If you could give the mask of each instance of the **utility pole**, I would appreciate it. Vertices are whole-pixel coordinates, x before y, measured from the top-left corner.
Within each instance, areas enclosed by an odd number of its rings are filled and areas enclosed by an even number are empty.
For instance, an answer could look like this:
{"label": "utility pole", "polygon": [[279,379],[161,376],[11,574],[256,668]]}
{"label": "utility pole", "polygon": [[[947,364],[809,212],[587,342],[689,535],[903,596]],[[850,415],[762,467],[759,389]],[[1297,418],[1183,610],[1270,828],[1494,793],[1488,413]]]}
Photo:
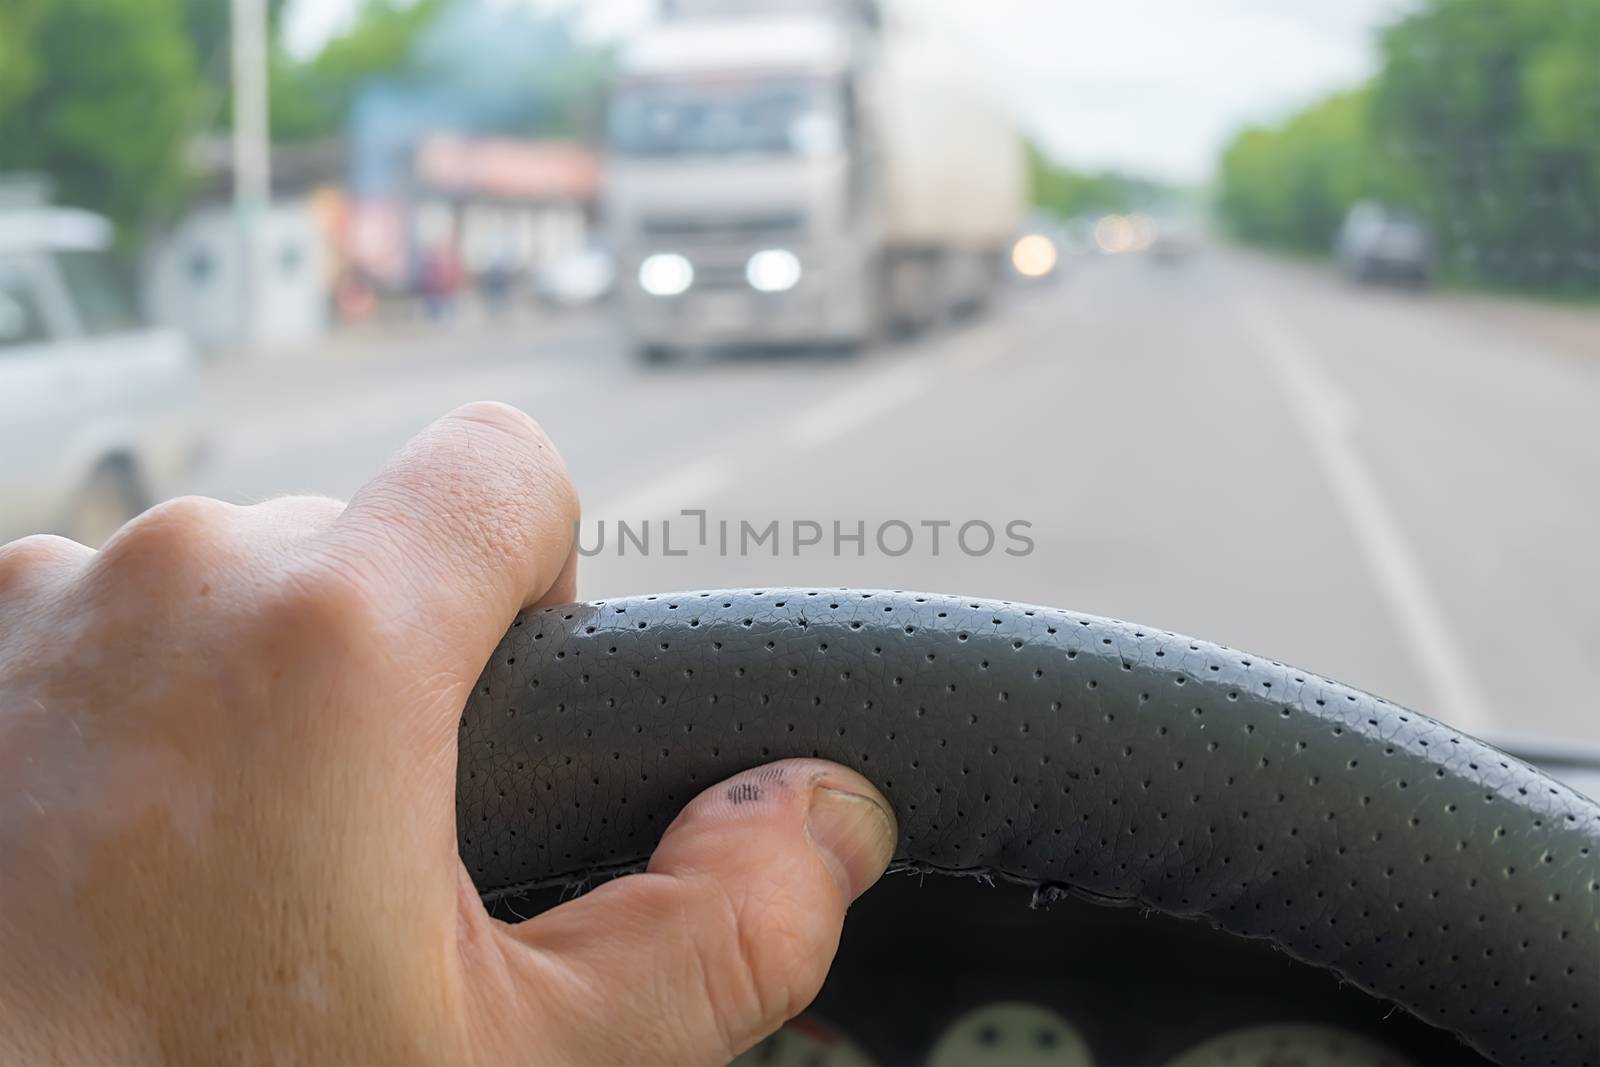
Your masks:
{"label": "utility pole", "polygon": [[271,197],[270,134],[268,120],[268,20],[266,0],[231,0],[232,89],[233,93],[232,153],[236,220],[240,239],[241,335],[246,345],[253,347],[260,339],[261,315],[261,280],[258,250],[262,222]]}

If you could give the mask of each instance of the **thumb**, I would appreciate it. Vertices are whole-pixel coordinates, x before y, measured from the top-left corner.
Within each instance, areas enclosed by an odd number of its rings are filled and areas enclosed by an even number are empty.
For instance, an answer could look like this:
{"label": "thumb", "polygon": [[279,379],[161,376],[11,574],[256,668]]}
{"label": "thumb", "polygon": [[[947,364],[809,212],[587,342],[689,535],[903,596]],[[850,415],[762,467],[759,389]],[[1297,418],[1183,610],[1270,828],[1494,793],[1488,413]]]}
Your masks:
{"label": "thumb", "polygon": [[847,905],[882,875],[894,852],[898,829],[888,803],[870,783],[846,767],[815,760],[791,760],[749,770],[699,795],[668,828],[645,873],[619,879],[512,930],[511,935],[543,961],[540,1000],[557,1011],[541,1036],[569,1062],[725,1063],[802,1011],[818,993],[834,957]]}

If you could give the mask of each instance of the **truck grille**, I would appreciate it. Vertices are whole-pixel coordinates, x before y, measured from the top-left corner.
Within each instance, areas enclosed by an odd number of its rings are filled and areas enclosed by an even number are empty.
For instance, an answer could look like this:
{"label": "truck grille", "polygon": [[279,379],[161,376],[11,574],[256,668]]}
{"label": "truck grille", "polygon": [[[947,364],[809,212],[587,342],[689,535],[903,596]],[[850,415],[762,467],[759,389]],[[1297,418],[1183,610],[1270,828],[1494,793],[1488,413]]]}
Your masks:
{"label": "truck grille", "polygon": [[657,238],[686,238],[706,241],[725,240],[790,239],[804,228],[804,218],[800,213],[787,212],[730,216],[648,215],[642,220],[640,228],[644,235]]}
{"label": "truck grille", "polygon": [[695,284],[697,288],[706,289],[731,288],[748,288],[745,264],[716,264],[712,265],[696,263]]}

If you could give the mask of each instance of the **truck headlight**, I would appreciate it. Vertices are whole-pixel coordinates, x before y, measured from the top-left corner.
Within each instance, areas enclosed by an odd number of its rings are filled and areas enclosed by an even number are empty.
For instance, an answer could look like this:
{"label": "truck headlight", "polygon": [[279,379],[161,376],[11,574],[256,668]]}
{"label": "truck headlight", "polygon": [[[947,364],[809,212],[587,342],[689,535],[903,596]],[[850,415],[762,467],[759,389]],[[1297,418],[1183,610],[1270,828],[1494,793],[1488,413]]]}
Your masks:
{"label": "truck headlight", "polygon": [[783,249],[769,249],[756,252],[747,262],[746,271],[747,280],[751,287],[760,292],[773,293],[788,291],[798,284],[804,272],[799,259],[794,253]]}
{"label": "truck headlight", "polygon": [[684,256],[672,253],[660,253],[648,256],[640,265],[638,276],[639,287],[647,294],[659,297],[679,296],[692,286],[695,272],[692,264]]}

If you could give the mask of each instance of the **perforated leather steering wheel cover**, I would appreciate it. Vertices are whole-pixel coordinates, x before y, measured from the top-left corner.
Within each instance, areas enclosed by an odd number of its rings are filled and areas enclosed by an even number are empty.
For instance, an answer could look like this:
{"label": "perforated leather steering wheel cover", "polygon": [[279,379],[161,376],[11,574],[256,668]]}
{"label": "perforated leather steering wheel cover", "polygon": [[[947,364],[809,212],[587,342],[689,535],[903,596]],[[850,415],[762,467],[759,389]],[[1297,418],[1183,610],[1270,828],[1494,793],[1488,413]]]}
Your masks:
{"label": "perforated leather steering wheel cover", "polygon": [[1600,1063],[1600,807],[1519,761],[1431,719],[1303,671],[1162,631],[1061,611],[974,599],[882,592],[769,589],[638,598],[538,610],[520,618],[485,669],[462,719],[457,812],[462,857],[485,898],[637,868],[679,808],[704,786],[767,759],[816,755],[854,766],[883,787],[901,820],[900,862],[923,869],[990,874],[1208,920],[1230,933],[1263,938],[1404,1007],[1502,1063]]}

